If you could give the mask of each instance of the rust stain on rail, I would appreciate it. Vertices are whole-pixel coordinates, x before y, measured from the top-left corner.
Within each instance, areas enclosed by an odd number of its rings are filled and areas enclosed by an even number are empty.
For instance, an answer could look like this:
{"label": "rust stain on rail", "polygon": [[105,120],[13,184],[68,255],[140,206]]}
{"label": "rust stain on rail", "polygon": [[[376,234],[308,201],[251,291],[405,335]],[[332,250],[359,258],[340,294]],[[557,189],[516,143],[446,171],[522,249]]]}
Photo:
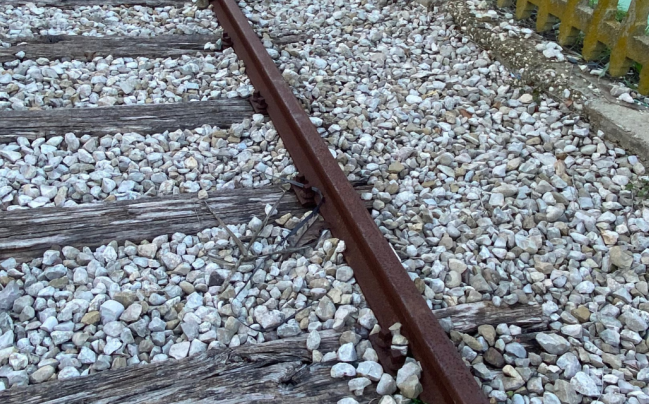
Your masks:
{"label": "rust stain on rail", "polygon": [[232,39],[235,52],[246,64],[246,72],[254,86],[266,100],[268,113],[301,174],[314,186],[320,189],[325,199],[321,211],[335,235],[346,242],[345,258],[354,269],[355,277],[379,322],[384,329],[396,322],[402,323],[404,335],[409,339],[414,356],[422,365],[423,400],[436,403],[483,404],[489,403],[468,369],[406,272],[335,160],[259,39],[234,0],[212,0],[211,4],[220,24]]}

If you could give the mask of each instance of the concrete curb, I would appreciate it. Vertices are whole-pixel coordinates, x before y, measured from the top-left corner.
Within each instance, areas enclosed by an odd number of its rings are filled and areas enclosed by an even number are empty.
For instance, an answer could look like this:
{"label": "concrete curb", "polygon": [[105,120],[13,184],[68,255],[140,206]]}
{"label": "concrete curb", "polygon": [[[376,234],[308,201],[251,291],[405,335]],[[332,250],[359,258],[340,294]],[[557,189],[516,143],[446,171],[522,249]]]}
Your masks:
{"label": "concrete curb", "polygon": [[608,88],[585,74],[576,66],[567,62],[557,62],[549,61],[536,50],[533,43],[528,39],[495,33],[491,30],[489,24],[479,20],[464,1],[443,3],[442,9],[450,13],[459,30],[480,47],[491,52],[493,58],[514,72],[520,74],[520,80],[568,106],[589,121],[593,130],[601,130],[607,140],[617,144],[634,154],[645,164],[649,164],[649,110],[623,104],[611,96]]}

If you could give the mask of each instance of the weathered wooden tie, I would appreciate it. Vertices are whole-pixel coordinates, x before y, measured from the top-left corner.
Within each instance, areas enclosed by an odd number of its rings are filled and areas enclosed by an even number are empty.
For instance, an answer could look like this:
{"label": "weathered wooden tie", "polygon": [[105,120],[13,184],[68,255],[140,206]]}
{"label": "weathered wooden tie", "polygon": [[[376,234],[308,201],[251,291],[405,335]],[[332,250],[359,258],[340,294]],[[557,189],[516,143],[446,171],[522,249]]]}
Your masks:
{"label": "weathered wooden tie", "polygon": [[[331,363],[311,364],[311,354],[306,348],[306,334],[301,336],[217,351],[211,351],[177,361],[170,361],[96,373],[89,376],[63,381],[51,381],[44,384],[13,388],[0,393],[0,400],[3,404],[62,403],[158,403],[177,404],[189,402],[196,403],[224,404],[258,402],[279,402],[292,404],[313,403],[331,403],[350,396],[347,384],[349,378],[333,379],[330,375]],[[547,319],[542,314],[542,308],[538,305],[518,305],[511,307],[496,307],[490,303],[478,302],[432,311],[439,318],[450,318],[456,331],[474,334],[478,325],[485,324],[497,325],[499,317],[509,324],[518,324],[524,328],[535,327],[543,330],[547,329]],[[330,330],[320,331],[321,339],[319,350],[324,353],[335,351],[339,346],[340,333]],[[377,402],[377,397],[375,383],[367,388],[361,397],[354,397],[361,403]],[[529,350],[534,350],[538,347],[534,340],[535,333],[526,333],[516,338]],[[497,369],[493,369],[494,375],[501,372]]]}
{"label": "weathered wooden tie", "polygon": [[25,137],[31,140],[40,137],[60,136],[70,132],[81,135],[86,134],[97,136],[109,134],[135,132],[142,134],[160,133],[180,129],[194,129],[206,124],[221,127],[226,127],[250,117],[254,112],[247,99],[220,99],[215,100],[178,103],[131,105],[91,108],[59,108],[46,110],[0,111],[0,144],[15,141],[17,137]]}
{"label": "weathered wooden tie", "polygon": [[498,307],[489,302],[478,302],[474,303],[462,304],[442,309],[432,311],[438,319],[448,318],[452,319],[453,329],[459,332],[466,333],[474,333],[480,325],[486,324],[495,326],[502,323],[519,326],[527,331],[544,330],[547,328],[548,320],[543,314],[541,305],[519,305],[512,307]]}
{"label": "weathered wooden tie", "polygon": [[61,8],[72,8],[84,6],[86,7],[99,6],[106,6],[110,7],[123,6],[129,7],[134,6],[161,7],[173,6],[174,7],[182,7],[186,4],[190,4],[191,0],[0,0],[0,5],[11,5],[16,7],[26,5],[30,3],[40,7],[47,6]]}
{"label": "weathered wooden tie", "polygon": [[21,60],[44,58],[55,60],[65,58],[89,61],[96,57],[105,57],[111,55],[115,57],[141,57],[156,58],[179,57],[183,55],[193,55],[197,52],[208,53],[214,53],[214,51],[205,51],[204,46],[208,43],[216,43],[221,37],[220,32],[213,35],[161,35],[152,37],[106,36],[102,37],[69,35],[43,36],[23,41],[14,41],[10,48],[0,48],[0,63],[16,60],[17,52],[25,52]]}
{"label": "weathered wooden tie", "polygon": [[[283,193],[279,187],[269,186],[261,188],[244,188],[210,193],[207,199],[199,200],[196,193],[154,197],[146,197],[135,200],[84,204],[76,207],[53,207],[7,211],[0,212],[0,260],[13,257],[20,261],[25,261],[41,256],[43,252],[55,246],[96,247],[115,240],[121,243],[127,240],[135,243],[161,235],[179,232],[187,234],[194,234],[207,228],[220,226],[205,203],[227,224],[249,223],[253,216],[265,217],[264,210],[267,204],[274,205]],[[277,217],[289,213],[295,216],[301,216],[309,210],[299,203],[294,193],[288,191],[277,208]],[[368,186],[357,186],[357,192],[368,192]]]}
{"label": "weathered wooden tie", "polygon": [[[216,51],[203,49],[207,43],[215,44],[221,37],[221,31],[217,30],[213,35],[160,35],[152,37],[117,36],[107,36],[53,35],[41,36],[25,40],[14,40],[8,48],[0,47],[0,64],[18,59],[17,53],[24,52],[20,59],[23,60],[43,58],[54,60],[66,58],[89,61],[97,57],[106,57],[110,55],[114,57],[141,57],[156,58],[179,57],[185,55],[194,55],[198,52],[204,54],[212,54]],[[306,40],[308,36],[302,35],[284,35],[271,39],[275,45],[283,45]]]}
{"label": "weathered wooden tie", "polygon": [[[15,388],[0,392],[0,401],[4,404],[53,404],[128,403],[133,404],[156,403],[172,404],[191,403],[197,404],[271,403],[302,404],[307,402],[317,404],[334,403],[350,394],[346,379],[335,379],[330,376],[331,363],[311,364],[311,354],[306,348],[306,334],[298,337],[277,340],[255,345],[246,344],[235,348],[208,352],[176,361],[170,361],[101,372],[85,377]],[[321,332],[321,348],[325,352],[336,350],[339,345],[340,334],[330,330]],[[361,403],[376,402],[380,397],[375,393],[376,384],[366,387],[363,396],[355,398]]]}

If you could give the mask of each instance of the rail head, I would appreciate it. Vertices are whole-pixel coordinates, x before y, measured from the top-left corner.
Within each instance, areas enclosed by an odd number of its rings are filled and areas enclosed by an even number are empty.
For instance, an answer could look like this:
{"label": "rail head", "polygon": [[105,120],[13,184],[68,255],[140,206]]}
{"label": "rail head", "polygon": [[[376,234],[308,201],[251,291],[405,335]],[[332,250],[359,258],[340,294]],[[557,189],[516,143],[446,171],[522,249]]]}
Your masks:
{"label": "rail head", "polygon": [[234,0],[211,0],[213,10],[220,24],[232,40],[235,53],[244,61],[248,77],[267,102],[267,111],[300,173],[305,176],[311,185],[320,189],[325,200],[320,211],[336,236],[346,242],[345,258],[350,265],[369,305],[383,328],[387,328],[396,322],[400,322],[405,336],[409,339],[414,356],[422,365],[423,400],[439,403],[479,404],[488,402],[471,373],[410,278],[337,163],[307,115],[287,84],[248,21]]}

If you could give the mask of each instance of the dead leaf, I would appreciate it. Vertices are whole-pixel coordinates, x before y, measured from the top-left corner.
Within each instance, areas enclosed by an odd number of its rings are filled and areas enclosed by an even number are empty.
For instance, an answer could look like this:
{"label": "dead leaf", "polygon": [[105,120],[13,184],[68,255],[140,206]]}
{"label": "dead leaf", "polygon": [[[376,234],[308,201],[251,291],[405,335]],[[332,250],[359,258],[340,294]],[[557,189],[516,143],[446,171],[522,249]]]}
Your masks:
{"label": "dead leaf", "polygon": [[562,160],[557,160],[554,164],[554,168],[557,175],[561,176],[564,174],[566,174],[566,166],[564,161]]}
{"label": "dead leaf", "polygon": [[425,99],[434,95],[438,94],[439,93],[435,90],[434,90],[430,92],[424,95],[423,95],[422,99]]}
{"label": "dead leaf", "polygon": [[464,109],[459,109],[460,114],[466,118],[471,118],[472,116],[472,114]]}

